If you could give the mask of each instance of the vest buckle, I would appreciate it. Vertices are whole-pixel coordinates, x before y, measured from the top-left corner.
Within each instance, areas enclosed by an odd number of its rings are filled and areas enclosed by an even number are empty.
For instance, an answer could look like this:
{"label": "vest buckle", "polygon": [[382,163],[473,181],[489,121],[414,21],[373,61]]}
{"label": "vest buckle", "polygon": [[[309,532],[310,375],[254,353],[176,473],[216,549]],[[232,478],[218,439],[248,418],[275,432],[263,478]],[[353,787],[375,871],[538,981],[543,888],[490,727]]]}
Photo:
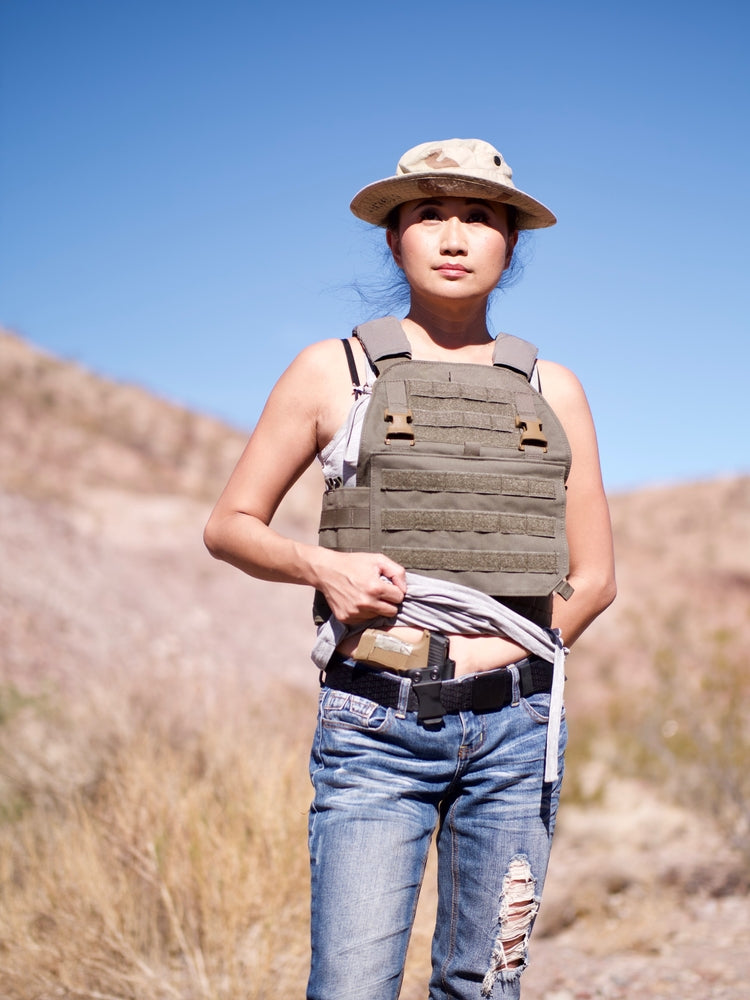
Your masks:
{"label": "vest buckle", "polygon": [[414,446],[414,432],[411,425],[413,420],[412,410],[408,409],[404,412],[394,412],[385,408],[384,415],[384,419],[386,423],[392,425],[386,430],[385,441],[386,444],[390,444],[394,441],[404,441]]}
{"label": "vest buckle", "polygon": [[546,453],[548,448],[548,441],[543,431],[541,421],[529,417],[516,416],[515,421],[515,426],[521,430],[520,441],[518,446],[518,450],[525,450],[527,446],[534,447],[541,447]]}

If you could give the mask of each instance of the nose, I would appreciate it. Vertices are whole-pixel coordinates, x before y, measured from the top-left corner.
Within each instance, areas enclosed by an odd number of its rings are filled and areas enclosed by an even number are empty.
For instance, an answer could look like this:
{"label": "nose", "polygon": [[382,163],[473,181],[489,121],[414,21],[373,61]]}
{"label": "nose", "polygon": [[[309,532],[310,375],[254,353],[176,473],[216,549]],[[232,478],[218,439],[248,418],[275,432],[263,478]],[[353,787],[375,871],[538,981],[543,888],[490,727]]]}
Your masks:
{"label": "nose", "polygon": [[466,255],[467,251],[467,246],[463,224],[457,215],[452,215],[443,221],[441,236],[440,253],[447,256]]}

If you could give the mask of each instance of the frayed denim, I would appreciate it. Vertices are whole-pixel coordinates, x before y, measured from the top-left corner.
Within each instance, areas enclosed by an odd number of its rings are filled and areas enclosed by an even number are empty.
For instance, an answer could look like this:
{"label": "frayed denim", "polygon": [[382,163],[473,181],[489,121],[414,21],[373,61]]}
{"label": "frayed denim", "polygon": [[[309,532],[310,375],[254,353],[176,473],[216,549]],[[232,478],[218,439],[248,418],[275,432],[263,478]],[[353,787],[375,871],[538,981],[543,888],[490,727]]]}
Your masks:
{"label": "frayed denim", "polygon": [[395,1000],[401,987],[405,957],[432,835],[437,827],[438,875],[438,911],[433,943],[429,1000],[514,1000],[520,996],[520,976],[527,963],[527,943],[542,894],[558,803],[567,733],[564,719],[560,735],[558,779],[554,782],[543,781],[549,694],[535,694],[495,712],[447,714],[436,726],[418,723],[416,713],[383,707],[363,698],[323,687],[310,765],[314,794],[309,823],[312,888],[312,961],[307,1000]]}

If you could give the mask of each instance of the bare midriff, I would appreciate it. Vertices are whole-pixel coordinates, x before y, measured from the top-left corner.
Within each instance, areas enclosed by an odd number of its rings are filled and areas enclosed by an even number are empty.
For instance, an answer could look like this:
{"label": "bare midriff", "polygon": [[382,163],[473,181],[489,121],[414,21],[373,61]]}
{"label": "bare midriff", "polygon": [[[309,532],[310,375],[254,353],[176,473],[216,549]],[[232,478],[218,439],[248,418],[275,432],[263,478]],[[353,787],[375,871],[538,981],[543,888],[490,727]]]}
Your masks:
{"label": "bare midriff", "polygon": [[[527,655],[527,651],[514,642],[499,636],[482,636],[450,635],[450,656],[456,663],[455,677],[459,677],[507,666]],[[384,630],[406,643],[416,643],[424,632],[420,629],[407,626],[394,626]],[[356,647],[359,639],[358,634],[344,638],[337,651],[344,656],[349,656]]]}

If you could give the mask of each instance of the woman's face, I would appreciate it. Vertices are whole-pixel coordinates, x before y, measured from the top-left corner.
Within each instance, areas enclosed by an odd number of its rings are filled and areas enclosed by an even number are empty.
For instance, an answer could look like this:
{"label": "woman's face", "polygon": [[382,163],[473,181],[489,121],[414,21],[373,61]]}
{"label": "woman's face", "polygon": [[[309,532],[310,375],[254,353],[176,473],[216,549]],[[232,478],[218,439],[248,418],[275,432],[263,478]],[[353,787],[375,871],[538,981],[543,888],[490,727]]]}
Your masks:
{"label": "woman's face", "polygon": [[402,268],[411,288],[412,296],[457,300],[486,298],[497,285],[511,258],[518,234],[509,230],[507,211],[504,205],[479,199],[440,196],[410,201],[401,206],[398,228],[387,230],[387,240],[397,265]]}

